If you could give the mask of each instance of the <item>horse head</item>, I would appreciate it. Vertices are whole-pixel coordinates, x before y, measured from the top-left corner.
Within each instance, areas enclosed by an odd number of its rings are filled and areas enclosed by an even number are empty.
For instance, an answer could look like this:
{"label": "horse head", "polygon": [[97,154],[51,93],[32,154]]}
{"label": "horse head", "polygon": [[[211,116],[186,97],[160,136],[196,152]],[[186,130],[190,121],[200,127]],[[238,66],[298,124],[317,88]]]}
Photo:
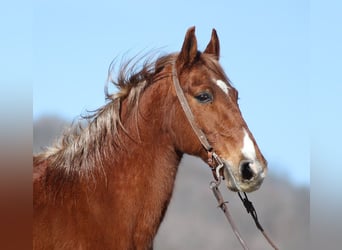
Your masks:
{"label": "horse head", "polygon": [[[187,31],[180,53],[176,55],[174,66],[176,73],[177,79],[193,116],[197,127],[201,130],[214,151],[222,160],[224,167],[221,173],[225,180],[226,186],[233,191],[239,191],[250,192],[259,188],[267,172],[267,163],[260,150],[240,111],[238,103],[238,91],[232,85],[219,63],[220,53],[220,46],[219,39],[215,30],[213,29],[210,41],[203,52],[199,52],[197,48],[197,40],[195,34],[195,28],[193,27]],[[203,160],[207,161],[208,157],[208,149],[204,148],[189,121],[189,118],[176,100],[177,105],[176,118],[172,128],[176,136],[174,139],[179,150],[186,153],[200,156]],[[177,99],[176,89],[173,90],[174,99]]]}

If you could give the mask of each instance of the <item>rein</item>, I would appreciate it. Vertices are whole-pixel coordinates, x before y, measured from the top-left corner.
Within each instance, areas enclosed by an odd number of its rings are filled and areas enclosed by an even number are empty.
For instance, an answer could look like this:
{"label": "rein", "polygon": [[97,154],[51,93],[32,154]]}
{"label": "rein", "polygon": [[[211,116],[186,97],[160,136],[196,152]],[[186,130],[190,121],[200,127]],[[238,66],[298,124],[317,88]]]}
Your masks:
{"label": "rein", "polygon": [[238,195],[247,211],[252,217],[255,223],[257,228],[260,230],[267,241],[272,247],[273,249],[277,250],[279,249],[272,241],[259,223],[257,214],[252,202],[248,199],[247,194],[243,191],[244,197],[241,194],[241,189],[238,184],[235,178],[231,169],[230,165],[226,163],[216,154],[203,131],[199,127],[196,122],[193,114],[182,89],[180,85],[176,68],[174,61],[172,67],[172,78],[175,89],[178,99],[185,114],[194,132],[204,148],[208,154],[208,158],[207,162],[212,171],[215,180],[210,182],[210,187],[212,190],[214,195],[218,202],[218,206],[224,213],[235,235],[239,241],[244,250],[248,250],[247,244],[245,242],[242,238],[234,222],[226,204],[229,202],[224,201],[223,197],[219,189],[220,181],[225,178],[221,173],[221,169],[225,167],[227,170],[228,174],[233,186],[238,190]]}

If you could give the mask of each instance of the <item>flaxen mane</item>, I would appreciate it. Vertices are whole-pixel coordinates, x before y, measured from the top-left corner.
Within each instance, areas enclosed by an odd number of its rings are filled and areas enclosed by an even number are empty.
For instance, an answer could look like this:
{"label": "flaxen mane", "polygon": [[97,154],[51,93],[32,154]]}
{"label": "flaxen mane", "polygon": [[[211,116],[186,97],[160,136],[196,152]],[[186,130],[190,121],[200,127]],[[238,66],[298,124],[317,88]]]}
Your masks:
{"label": "flaxen mane", "polygon": [[[119,91],[113,94],[108,93],[108,85],[106,85],[105,92],[108,103],[102,107],[83,116],[82,119],[65,130],[61,138],[58,139],[53,146],[49,147],[43,152],[34,156],[33,161],[36,166],[39,162],[48,158],[49,162],[49,168],[53,171],[45,178],[56,178],[55,183],[63,183],[60,179],[69,178],[64,183],[76,183],[82,179],[95,181],[94,175],[98,175],[106,179],[106,174],[103,168],[102,161],[113,154],[118,150],[125,150],[124,146],[121,142],[118,130],[120,127],[124,133],[129,134],[121,122],[120,114],[122,101],[127,100],[127,109],[130,110],[130,114],[136,117],[138,113],[138,108],[139,98],[143,91],[156,80],[167,76],[158,73],[175,59],[175,55],[172,54],[160,57],[153,63],[152,61],[153,57],[143,58],[134,61],[134,58],[121,65],[115,81],[112,76],[114,69],[114,64],[112,63],[109,69],[108,79]],[[140,70],[136,70],[137,64],[143,62]],[[35,178],[41,178],[39,172],[33,174]],[[110,142],[105,138],[113,138]]]}

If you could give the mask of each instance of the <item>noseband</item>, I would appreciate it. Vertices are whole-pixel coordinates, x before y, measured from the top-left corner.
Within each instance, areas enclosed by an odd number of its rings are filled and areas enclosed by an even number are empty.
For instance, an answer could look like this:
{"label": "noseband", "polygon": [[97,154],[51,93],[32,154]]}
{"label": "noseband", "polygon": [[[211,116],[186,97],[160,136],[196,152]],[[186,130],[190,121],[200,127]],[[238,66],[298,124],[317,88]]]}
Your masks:
{"label": "noseband", "polygon": [[236,180],[234,176],[230,165],[223,161],[216,153],[213,148],[208,141],[207,137],[199,127],[196,122],[193,114],[182,89],[180,85],[176,67],[175,62],[172,62],[172,78],[175,89],[178,99],[185,114],[194,132],[204,148],[207,152],[208,156],[207,162],[211,169],[214,177],[216,181],[212,181],[210,185],[215,197],[219,203],[219,207],[221,208],[229,222],[232,228],[235,235],[244,249],[249,249],[244,241],[241,236],[229,212],[225,202],[218,188],[220,184],[221,180],[225,178],[222,173],[221,169],[226,168],[229,177],[232,185],[238,192],[239,197],[243,203],[247,211],[252,217],[257,227],[262,233],[265,238],[268,242],[273,248],[273,249],[278,250],[278,247],[275,245],[259,223],[256,211],[251,201],[249,201],[247,196],[244,191],[244,199],[241,194],[241,189]]}

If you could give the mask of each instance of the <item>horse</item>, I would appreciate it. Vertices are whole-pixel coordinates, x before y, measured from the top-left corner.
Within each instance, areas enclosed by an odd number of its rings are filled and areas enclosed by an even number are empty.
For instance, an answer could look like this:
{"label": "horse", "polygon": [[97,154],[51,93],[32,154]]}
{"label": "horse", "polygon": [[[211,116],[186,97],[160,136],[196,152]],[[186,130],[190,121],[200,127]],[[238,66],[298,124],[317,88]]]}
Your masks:
{"label": "horse", "polygon": [[[106,92],[107,103],[89,115],[86,125],[77,125],[65,132],[55,144],[33,157],[33,249],[153,249],[153,240],[163,219],[171,198],[179,164],[184,154],[196,156],[206,161],[214,152],[215,160],[221,159],[222,163],[217,176],[223,178],[226,186],[232,191],[252,192],[258,189],[262,183],[267,171],[267,163],[245,121],[238,106],[238,92],[230,81],[219,63],[220,53],[220,45],[217,33],[213,28],[210,40],[203,52],[198,51],[194,26],[187,30],[180,52],[160,56],[151,60],[146,60],[136,69],[136,63],[129,62],[121,65],[117,78],[110,80],[119,91],[112,93]],[[212,148],[206,148],[202,136]],[[183,109],[184,101],[188,107],[188,111]],[[179,91],[183,94],[183,99],[178,97]],[[199,139],[198,130],[202,133]]]}

